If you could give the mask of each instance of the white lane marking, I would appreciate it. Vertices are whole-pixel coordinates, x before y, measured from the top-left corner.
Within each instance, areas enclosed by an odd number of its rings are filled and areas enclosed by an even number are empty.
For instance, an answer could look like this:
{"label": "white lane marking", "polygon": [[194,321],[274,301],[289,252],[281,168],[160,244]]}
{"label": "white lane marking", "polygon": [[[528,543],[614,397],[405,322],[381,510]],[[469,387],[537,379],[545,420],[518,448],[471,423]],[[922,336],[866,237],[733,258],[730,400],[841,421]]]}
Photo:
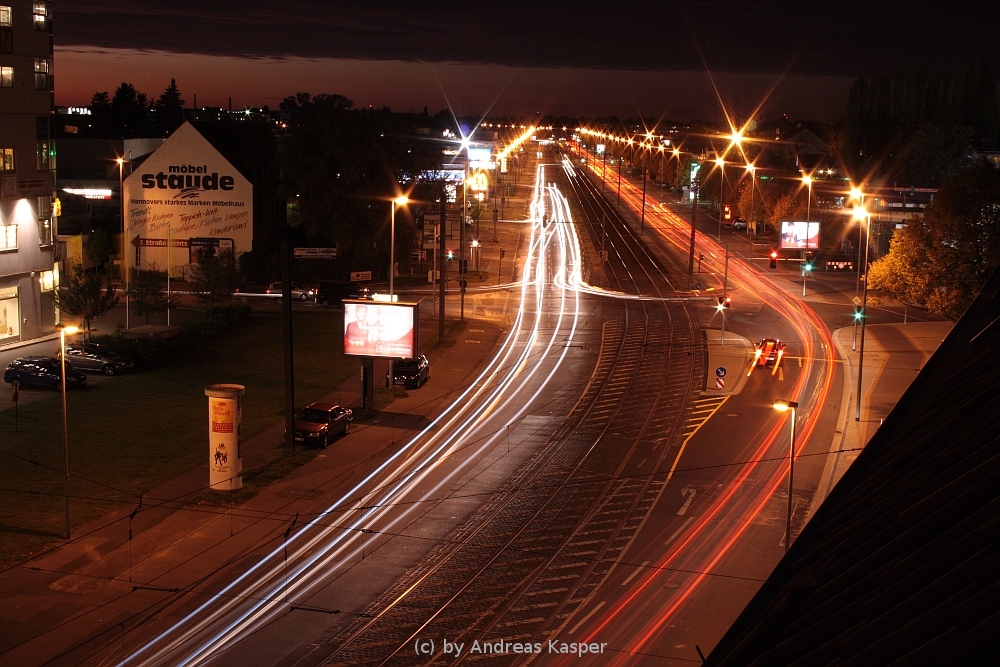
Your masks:
{"label": "white lane marking", "polygon": [[664,546],[668,545],[678,537],[681,532],[685,530],[690,523],[694,520],[694,517],[689,517],[682,526],[664,542]]}
{"label": "white lane marking", "polygon": [[588,614],[569,630],[569,634],[573,634],[579,627],[593,616],[600,608],[604,606],[605,602],[606,601],[602,601],[593,608]]}
{"label": "white lane marking", "polygon": [[677,512],[678,517],[686,514],[697,492],[688,485],[681,490],[682,496],[688,498]]}
{"label": "white lane marking", "polygon": [[648,565],[650,561],[645,561],[630,574],[621,584],[623,586],[627,585],[632,579],[636,576]]}

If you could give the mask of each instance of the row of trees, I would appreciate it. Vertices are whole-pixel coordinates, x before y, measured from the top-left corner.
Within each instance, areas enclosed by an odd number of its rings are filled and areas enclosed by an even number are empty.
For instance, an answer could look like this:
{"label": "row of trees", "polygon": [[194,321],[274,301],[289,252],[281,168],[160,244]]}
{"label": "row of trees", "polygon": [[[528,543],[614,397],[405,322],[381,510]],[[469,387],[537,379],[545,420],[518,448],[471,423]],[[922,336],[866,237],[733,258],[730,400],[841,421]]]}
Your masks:
{"label": "row of trees", "polygon": [[872,264],[869,270],[869,288],[904,303],[924,307],[934,313],[952,318],[960,316],[972,301],[989,276],[1000,264],[1000,171],[991,163],[981,159],[946,182],[926,211],[895,232],[891,240],[889,253]]}
{"label": "row of trees", "polygon": [[[102,276],[99,270],[87,271],[78,263],[69,276],[63,279],[59,290],[54,292],[54,301],[60,311],[81,318],[85,335],[89,335],[94,318],[103,316],[121,302],[121,297],[112,286],[110,272]],[[210,319],[219,305],[231,302],[234,293],[242,284],[242,275],[233,251],[217,253],[210,247],[201,255],[199,263],[193,266],[188,282],[189,287],[195,294],[195,299],[207,307],[207,314]],[[168,272],[154,268],[136,271],[125,291],[128,297],[129,306],[134,314],[149,321],[149,315],[164,312],[173,305],[166,293]]]}
{"label": "row of trees", "polygon": [[968,146],[996,147],[1000,142],[1000,102],[997,97],[997,79],[988,61],[984,59],[971,65],[963,75],[955,77],[944,74],[930,74],[924,69],[898,73],[892,77],[881,75],[871,78],[858,78],[850,91],[842,135],[841,155],[851,174],[883,176],[887,183],[935,187],[964,167]]}
{"label": "row of trees", "polygon": [[185,101],[182,97],[175,79],[171,78],[170,83],[159,97],[153,100],[130,83],[122,82],[111,95],[108,91],[96,91],[91,99],[92,121],[92,131],[101,136],[112,136],[126,138],[149,136],[162,136],[171,132],[182,124],[184,119],[183,109]]}

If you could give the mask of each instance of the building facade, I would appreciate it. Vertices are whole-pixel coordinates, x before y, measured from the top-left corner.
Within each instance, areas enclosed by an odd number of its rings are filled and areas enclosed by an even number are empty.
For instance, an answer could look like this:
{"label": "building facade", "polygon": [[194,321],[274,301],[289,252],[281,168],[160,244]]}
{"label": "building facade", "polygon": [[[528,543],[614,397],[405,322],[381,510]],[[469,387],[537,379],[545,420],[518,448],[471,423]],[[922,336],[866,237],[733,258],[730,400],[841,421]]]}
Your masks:
{"label": "building facade", "polygon": [[55,250],[57,204],[53,207],[54,197],[55,148],[52,141],[53,73],[52,3],[23,0],[0,0],[0,347],[41,337],[52,332],[57,319],[52,293],[58,284]]}

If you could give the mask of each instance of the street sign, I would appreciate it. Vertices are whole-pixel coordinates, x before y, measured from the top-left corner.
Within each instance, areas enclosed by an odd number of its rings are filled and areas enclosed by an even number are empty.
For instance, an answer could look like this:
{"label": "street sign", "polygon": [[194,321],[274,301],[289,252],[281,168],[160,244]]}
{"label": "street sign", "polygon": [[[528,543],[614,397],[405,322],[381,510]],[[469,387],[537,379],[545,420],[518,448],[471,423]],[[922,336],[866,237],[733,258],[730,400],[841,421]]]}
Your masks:
{"label": "street sign", "polygon": [[337,259],[338,255],[338,248],[299,248],[297,247],[293,249],[293,257],[299,258]]}
{"label": "street sign", "polygon": [[723,377],[717,377],[716,380],[716,388],[719,389],[723,389],[725,386],[725,381]]}
{"label": "street sign", "polygon": [[351,272],[350,277],[351,282],[372,281],[372,271],[359,271],[357,272]]}
{"label": "street sign", "polygon": [[[142,238],[136,236],[130,242],[135,248],[148,247],[155,247],[166,248],[168,245],[168,239]],[[175,248],[186,248],[189,246],[188,239],[170,239],[170,245]]]}
{"label": "street sign", "polygon": [[724,367],[718,367],[715,371],[716,376],[719,378],[723,378],[725,377],[727,373],[727,369]]}
{"label": "street sign", "polygon": [[861,305],[862,301],[859,297],[857,297],[857,296],[853,298],[853,302],[855,306],[857,306]]}
{"label": "street sign", "polygon": [[694,285],[694,289],[701,289],[702,287],[702,283],[698,282],[697,281]]}

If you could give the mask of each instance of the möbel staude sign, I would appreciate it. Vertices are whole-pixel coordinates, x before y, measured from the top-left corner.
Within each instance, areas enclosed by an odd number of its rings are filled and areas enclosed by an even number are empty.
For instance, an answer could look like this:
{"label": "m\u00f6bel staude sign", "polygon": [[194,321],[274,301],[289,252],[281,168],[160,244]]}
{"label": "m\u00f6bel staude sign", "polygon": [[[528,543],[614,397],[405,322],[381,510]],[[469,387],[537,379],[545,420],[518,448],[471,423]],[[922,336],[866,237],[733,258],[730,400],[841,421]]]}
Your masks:
{"label": "m\u00f6bel staude sign", "polygon": [[238,254],[252,249],[253,233],[253,187],[190,123],[184,123],[124,181],[127,239],[136,248],[129,255],[129,267],[147,269],[156,264],[161,270],[169,267],[172,275],[178,278],[188,265],[196,264],[207,247],[223,250],[231,249]]}

